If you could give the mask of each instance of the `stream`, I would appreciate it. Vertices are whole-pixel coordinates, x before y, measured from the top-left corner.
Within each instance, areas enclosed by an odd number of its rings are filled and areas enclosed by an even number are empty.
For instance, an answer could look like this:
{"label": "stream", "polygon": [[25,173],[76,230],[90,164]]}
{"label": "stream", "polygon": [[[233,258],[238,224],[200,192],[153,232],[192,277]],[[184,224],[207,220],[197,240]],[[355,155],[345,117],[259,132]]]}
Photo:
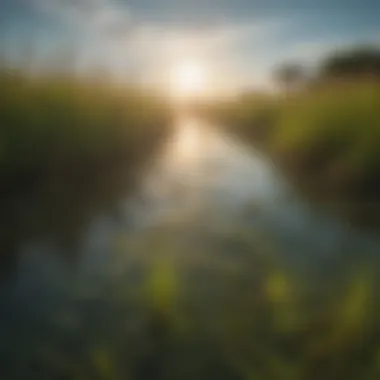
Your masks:
{"label": "stream", "polygon": [[[151,292],[154,299],[176,298],[179,312],[198,320],[211,337],[217,326],[211,321],[235,308],[236,295],[255,287],[254,277],[274,258],[287,270],[317,283],[323,278],[331,278],[347,262],[355,263],[359,254],[361,260],[376,260],[380,247],[380,240],[375,233],[357,229],[299,195],[270,160],[261,153],[221,133],[220,129],[196,119],[184,118],[177,122],[174,135],[169,139],[143,177],[137,193],[132,197],[119,200],[113,210],[100,214],[89,223],[79,244],[79,255],[72,261],[64,259],[58,252],[60,248],[51,240],[34,241],[21,247],[16,271],[2,284],[0,292],[0,351],[4,363],[0,367],[0,377],[6,379],[26,379],[31,372],[38,378],[69,378],[77,366],[109,366],[109,351],[118,362],[137,363],[136,352],[145,351],[139,346],[144,338],[146,313],[141,301],[142,294]],[[53,377],[58,370],[68,376]],[[153,295],[158,287],[164,295]]]}

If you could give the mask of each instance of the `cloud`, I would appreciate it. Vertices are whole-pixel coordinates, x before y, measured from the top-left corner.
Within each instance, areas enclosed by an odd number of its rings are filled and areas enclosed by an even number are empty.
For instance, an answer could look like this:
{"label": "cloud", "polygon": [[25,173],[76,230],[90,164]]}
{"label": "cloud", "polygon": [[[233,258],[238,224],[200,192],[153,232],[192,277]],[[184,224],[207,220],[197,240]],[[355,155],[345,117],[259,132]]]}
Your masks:
{"label": "cloud", "polygon": [[268,82],[268,71],[266,63],[272,52],[270,47],[289,26],[289,20],[282,18],[265,17],[241,20],[220,19],[209,24],[177,23],[148,19],[139,19],[124,3],[108,0],[33,0],[36,7],[47,17],[60,23],[63,28],[75,33],[75,42],[83,67],[102,65],[117,77],[139,78],[146,83],[154,83],[162,87],[168,79],[168,74],[173,66],[186,59],[195,59],[205,63],[209,68],[210,74],[221,87],[230,88],[253,83],[263,85]]}
{"label": "cloud", "polygon": [[165,80],[165,72],[170,71],[171,67],[185,60],[197,60],[204,63],[209,69],[209,75],[215,77],[215,82],[219,83],[221,87],[233,87],[240,81],[240,77],[243,72],[242,67],[244,59],[254,51],[255,47],[265,45],[280,32],[285,25],[281,22],[275,22],[275,20],[264,20],[260,22],[239,24],[229,23],[221,24],[199,30],[181,26],[175,26],[144,24],[138,28],[128,41],[128,54],[140,63],[141,67],[145,67],[145,80]]}
{"label": "cloud", "polygon": [[[28,4],[38,16],[35,20],[31,17],[18,18],[22,27],[13,27],[13,39],[9,32],[10,47],[17,47],[17,33],[23,32],[35,40],[41,64],[50,65],[49,57],[68,49],[75,56],[79,67],[85,71],[94,66],[102,66],[119,78],[126,76],[141,79],[149,83],[165,81],[165,76],[172,66],[186,59],[199,60],[209,67],[211,74],[231,86],[263,85],[270,83],[271,72],[277,64],[286,61],[300,62],[311,66],[328,52],[359,40],[359,21],[348,16],[342,21],[343,14],[339,14],[339,23],[335,13],[324,14],[313,12],[280,12],[277,8],[270,12],[265,12],[247,0],[244,7],[238,7],[238,0],[227,9],[216,0],[148,0],[0,0],[10,4],[19,3]],[[379,32],[369,31],[367,23],[365,28],[360,28],[362,41],[379,41]],[[8,24],[15,24],[15,15]],[[22,6],[16,6],[17,10],[22,10]]]}
{"label": "cloud", "polygon": [[67,26],[75,28],[82,33],[94,33],[97,35],[112,35],[116,36],[127,32],[131,24],[131,17],[129,9],[121,4],[111,0],[33,0],[36,8],[48,16],[53,17]]}

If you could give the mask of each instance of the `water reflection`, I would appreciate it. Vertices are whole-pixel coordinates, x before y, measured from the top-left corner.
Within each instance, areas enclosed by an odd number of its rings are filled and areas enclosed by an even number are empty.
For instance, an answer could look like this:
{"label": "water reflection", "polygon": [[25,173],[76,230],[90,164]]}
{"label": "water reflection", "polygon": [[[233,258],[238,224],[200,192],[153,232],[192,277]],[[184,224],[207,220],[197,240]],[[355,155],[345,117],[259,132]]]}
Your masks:
{"label": "water reflection", "polygon": [[[170,152],[170,147],[168,153],[172,156],[171,160],[177,161],[178,165],[182,166],[186,166],[186,164],[194,164],[200,157],[202,155],[203,141],[205,138],[206,133],[204,129],[201,129],[201,125],[194,120],[189,119],[182,122],[179,122],[176,129],[176,133],[173,139],[170,143],[173,147]],[[182,169],[186,170],[185,167]]]}
{"label": "water reflection", "polygon": [[198,197],[202,209],[212,207],[216,213],[220,209],[229,208],[231,212],[236,207],[252,200],[256,200],[262,204],[268,204],[281,194],[283,187],[274,177],[270,164],[265,162],[258,154],[254,155],[248,150],[222,135],[214,127],[197,120],[185,120],[178,124],[175,136],[168,143],[161,158],[150,176],[148,176],[146,184],[142,191],[149,197],[155,199],[155,203],[174,202],[179,199],[179,206],[185,206],[194,196]]}
{"label": "water reflection", "polygon": [[[268,159],[251,149],[220,133],[220,129],[196,119],[186,118],[177,122],[173,135],[164,145],[149,169],[141,179],[136,195],[126,197],[128,186],[128,177],[123,175],[122,170],[115,170],[106,178],[99,178],[94,182],[69,187],[57,179],[57,186],[48,185],[38,196],[13,201],[19,206],[16,213],[12,207],[3,222],[15,220],[23,227],[8,222],[7,228],[15,230],[14,239],[9,239],[8,255],[3,255],[14,267],[16,256],[29,256],[29,251],[35,246],[40,247],[42,243],[48,246],[47,251],[61,254],[64,260],[72,256],[83,260],[82,267],[90,266],[109,258],[117,241],[127,236],[140,239],[153,228],[181,226],[183,230],[196,235],[203,229],[216,230],[244,228],[261,235],[273,243],[290,264],[304,267],[314,267],[316,263],[334,260],[352,250],[360,250],[362,256],[371,255],[380,245],[377,237],[356,230],[341,220],[324,214],[315,206],[302,200]],[[31,239],[31,231],[37,227],[40,232]],[[30,220],[29,228],[23,224]]]}

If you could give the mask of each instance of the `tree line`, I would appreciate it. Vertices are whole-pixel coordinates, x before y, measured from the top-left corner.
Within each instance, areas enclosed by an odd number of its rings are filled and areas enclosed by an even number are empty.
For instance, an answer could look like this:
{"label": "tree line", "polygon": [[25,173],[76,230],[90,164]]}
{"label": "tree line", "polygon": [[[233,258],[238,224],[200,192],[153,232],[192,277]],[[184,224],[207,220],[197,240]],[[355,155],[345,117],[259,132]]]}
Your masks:
{"label": "tree line", "polygon": [[275,80],[285,91],[289,91],[307,83],[317,83],[334,80],[343,80],[361,78],[365,77],[370,78],[380,78],[380,48],[368,46],[361,46],[343,50],[335,51],[325,58],[318,66],[314,73],[301,63],[295,62],[288,62],[283,64],[276,69],[274,73]]}

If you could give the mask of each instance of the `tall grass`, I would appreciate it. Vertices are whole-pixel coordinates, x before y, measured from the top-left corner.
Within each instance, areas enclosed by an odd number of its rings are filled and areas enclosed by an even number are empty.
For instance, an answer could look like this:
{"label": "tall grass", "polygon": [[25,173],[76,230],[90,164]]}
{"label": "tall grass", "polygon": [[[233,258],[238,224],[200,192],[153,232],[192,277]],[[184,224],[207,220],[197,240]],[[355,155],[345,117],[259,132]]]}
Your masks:
{"label": "tall grass", "polygon": [[161,141],[169,133],[170,113],[166,102],[154,93],[122,85],[113,84],[98,78],[81,78],[69,73],[56,73],[33,75],[21,70],[12,70],[1,68],[0,73],[0,184],[2,214],[0,220],[0,253],[9,252],[18,236],[53,229],[56,233],[75,234],[95,210],[111,203],[111,199],[131,191],[146,163],[157,149]]}
{"label": "tall grass", "polygon": [[271,142],[272,149],[289,163],[292,168],[308,180],[313,180],[314,184],[319,184],[319,191],[335,192],[342,197],[358,196],[375,200],[380,195],[380,185],[378,178],[380,167],[380,87],[379,83],[354,82],[352,83],[341,83],[325,87],[309,93],[297,95],[283,104],[280,117]]}
{"label": "tall grass", "polygon": [[227,125],[227,129],[267,151],[288,174],[312,197],[329,203],[333,207],[341,208],[350,215],[369,220],[375,218],[374,214],[379,210],[380,188],[380,82],[360,79],[362,80],[336,81],[307,87],[295,93],[280,97],[244,98],[236,102],[214,107],[209,113],[217,120]]}
{"label": "tall grass", "polygon": [[120,156],[133,161],[148,154],[151,147],[149,143],[165,132],[168,115],[163,102],[153,96],[136,89],[127,89],[119,86],[67,76],[29,77],[20,72],[9,72],[0,72],[0,95],[2,100],[0,104],[0,122],[1,144],[0,167],[1,171],[11,176],[19,171],[33,173],[59,170],[72,163],[77,168],[87,163],[90,167]]}

